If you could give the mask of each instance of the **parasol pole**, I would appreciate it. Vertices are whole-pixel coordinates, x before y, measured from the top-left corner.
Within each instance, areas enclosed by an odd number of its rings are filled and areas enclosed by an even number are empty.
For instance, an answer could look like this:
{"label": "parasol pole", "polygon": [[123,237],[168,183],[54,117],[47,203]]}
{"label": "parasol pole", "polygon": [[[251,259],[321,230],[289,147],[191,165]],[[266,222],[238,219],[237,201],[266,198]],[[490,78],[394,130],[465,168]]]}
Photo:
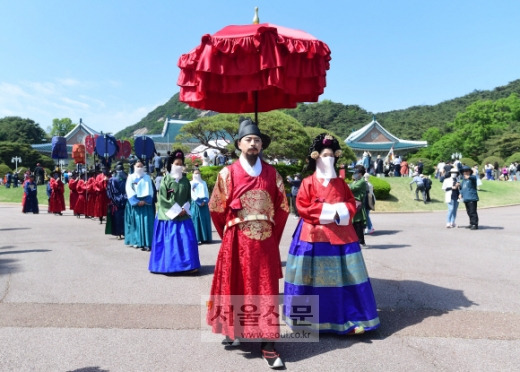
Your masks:
{"label": "parasol pole", "polygon": [[[254,91],[253,93],[254,97],[255,115],[255,123],[258,127],[258,91]],[[258,12],[258,7],[255,7],[255,13],[252,22],[254,24],[259,24],[260,22]]]}
{"label": "parasol pole", "polygon": [[258,91],[255,91],[253,92],[254,96],[255,114],[255,123],[258,127]]}

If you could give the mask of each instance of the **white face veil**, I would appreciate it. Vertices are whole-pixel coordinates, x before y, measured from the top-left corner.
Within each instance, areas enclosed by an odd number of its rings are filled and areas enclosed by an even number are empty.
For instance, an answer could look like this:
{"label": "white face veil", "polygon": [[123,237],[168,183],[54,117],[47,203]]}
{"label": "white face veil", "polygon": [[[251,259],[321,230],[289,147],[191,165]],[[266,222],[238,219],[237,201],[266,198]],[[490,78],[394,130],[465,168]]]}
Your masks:
{"label": "white face veil", "polygon": [[337,177],[336,172],[334,166],[335,161],[335,157],[333,156],[329,156],[331,157],[318,157],[316,160],[316,174],[319,178],[328,179],[335,178]]}
{"label": "white face veil", "polygon": [[183,170],[183,166],[178,165],[174,165],[172,164],[171,166],[170,175],[177,180],[179,180],[182,176]]}

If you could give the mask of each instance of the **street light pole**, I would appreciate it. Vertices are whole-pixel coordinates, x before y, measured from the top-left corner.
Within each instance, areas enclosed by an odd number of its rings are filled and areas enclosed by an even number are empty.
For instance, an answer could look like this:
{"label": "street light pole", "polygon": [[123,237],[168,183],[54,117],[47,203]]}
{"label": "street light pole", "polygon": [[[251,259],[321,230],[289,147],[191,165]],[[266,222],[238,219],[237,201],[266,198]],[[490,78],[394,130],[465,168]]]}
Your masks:
{"label": "street light pole", "polygon": [[15,168],[16,168],[15,172],[17,172],[18,161],[19,162],[21,163],[22,161],[21,157],[17,156],[13,156],[15,157],[12,157],[11,162],[14,163],[15,163]]}

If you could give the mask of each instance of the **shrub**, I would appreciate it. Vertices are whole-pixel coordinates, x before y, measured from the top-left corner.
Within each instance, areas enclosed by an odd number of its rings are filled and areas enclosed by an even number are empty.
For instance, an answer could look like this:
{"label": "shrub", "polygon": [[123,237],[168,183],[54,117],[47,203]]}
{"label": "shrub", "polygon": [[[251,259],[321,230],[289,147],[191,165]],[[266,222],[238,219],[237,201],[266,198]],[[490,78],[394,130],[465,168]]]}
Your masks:
{"label": "shrub", "polygon": [[12,172],[11,168],[7,165],[2,163],[0,165],[0,178],[2,178],[3,179],[6,174],[10,171]]}
{"label": "shrub", "polygon": [[[423,163],[423,171],[422,173],[426,175],[430,175],[434,174],[436,165],[433,161],[427,158],[421,157],[412,157],[406,161],[410,164],[418,165],[416,164],[420,161],[424,162]],[[376,197],[377,199],[377,194]]]}
{"label": "shrub", "polygon": [[460,159],[460,162],[464,165],[466,165],[470,167],[475,167],[473,166],[478,165],[478,162],[470,158],[466,158],[464,157]]}
{"label": "shrub", "polygon": [[507,164],[510,164],[514,162],[520,162],[520,152],[515,152],[517,153],[514,153],[505,160],[506,165]]}
{"label": "shrub", "polygon": [[374,194],[376,198],[376,200],[384,200],[388,199],[390,195],[391,187],[389,183],[382,178],[374,177],[375,176],[370,176],[369,181],[373,186],[374,190]]}
{"label": "shrub", "polygon": [[495,156],[490,156],[483,159],[480,169],[482,169],[483,170],[485,165],[489,163],[494,166],[495,162],[498,162],[498,165],[502,167],[504,165],[504,161],[501,157]]}

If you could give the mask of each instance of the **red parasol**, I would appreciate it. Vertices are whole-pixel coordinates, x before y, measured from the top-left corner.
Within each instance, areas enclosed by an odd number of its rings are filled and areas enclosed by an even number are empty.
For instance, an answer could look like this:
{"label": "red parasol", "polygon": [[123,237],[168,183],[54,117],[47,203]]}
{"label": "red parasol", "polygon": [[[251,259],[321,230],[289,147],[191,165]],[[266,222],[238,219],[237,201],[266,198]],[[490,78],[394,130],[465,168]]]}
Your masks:
{"label": "red parasol", "polygon": [[328,45],[305,32],[267,23],[259,24],[227,26],[213,35],[203,35],[201,44],[190,52],[181,56],[178,62],[181,71],[177,82],[180,87],[180,101],[185,102],[194,108],[210,110],[223,113],[233,113],[264,112],[281,108],[295,108],[299,102],[317,102],[326,85],[326,72],[329,68],[330,50]]}

